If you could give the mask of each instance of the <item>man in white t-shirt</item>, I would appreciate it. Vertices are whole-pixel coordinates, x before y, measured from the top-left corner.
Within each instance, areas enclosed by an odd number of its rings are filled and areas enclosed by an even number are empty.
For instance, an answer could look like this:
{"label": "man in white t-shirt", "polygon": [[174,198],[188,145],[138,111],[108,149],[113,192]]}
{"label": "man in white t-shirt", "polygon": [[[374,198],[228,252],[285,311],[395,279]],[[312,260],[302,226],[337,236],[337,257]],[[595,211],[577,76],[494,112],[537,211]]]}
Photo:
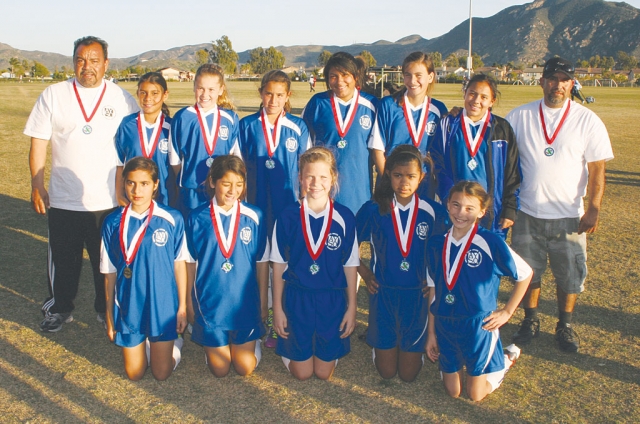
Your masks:
{"label": "man in white t-shirt", "polygon": [[[32,138],[29,160],[32,181],[31,205],[37,213],[48,216],[49,239],[48,272],[49,296],[41,307],[45,317],[40,326],[42,331],[51,332],[59,331],[64,323],[71,322],[83,258],[83,246],[87,249],[93,271],[95,294],[94,307],[98,314],[98,320],[104,323],[105,303],[104,279],[99,271],[100,229],[103,218],[116,207],[115,189],[117,157],[114,141],[114,136],[122,118],[138,110],[135,99],[121,88],[103,78],[108,66],[107,43],[96,37],[88,36],[75,41],[73,58],[76,78],[47,87],[39,97],[26,124],[24,134]],[[49,190],[45,188],[45,168],[48,142],[51,142],[51,172]]]}
{"label": "man in white t-shirt", "polygon": [[[613,158],[611,144],[605,125],[595,113],[570,99],[575,70],[571,61],[557,57],[547,60],[540,81],[544,98],[511,110],[506,118],[514,129],[518,146],[523,176],[520,188],[520,207],[512,234],[512,246],[534,270],[534,277],[522,303],[526,315],[513,339],[517,344],[527,344],[538,335],[540,323],[537,313],[541,279],[548,261],[556,282],[559,317],[555,335],[560,349],[569,352],[578,352],[579,339],[571,324],[574,307],[579,293],[583,291],[587,273],[586,260],[586,235],[596,231],[605,184],[605,162]],[[588,207],[585,212],[583,197],[589,195]]]}

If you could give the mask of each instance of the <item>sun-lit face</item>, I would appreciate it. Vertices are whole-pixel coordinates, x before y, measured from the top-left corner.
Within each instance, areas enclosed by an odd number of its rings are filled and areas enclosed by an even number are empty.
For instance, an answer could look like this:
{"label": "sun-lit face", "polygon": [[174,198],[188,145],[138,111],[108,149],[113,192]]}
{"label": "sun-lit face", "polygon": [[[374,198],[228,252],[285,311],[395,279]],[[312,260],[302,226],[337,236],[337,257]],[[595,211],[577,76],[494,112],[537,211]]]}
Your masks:
{"label": "sun-lit face", "polygon": [[243,194],[245,186],[245,180],[239,175],[233,172],[229,171],[224,174],[224,176],[214,182],[210,182],[210,186],[214,189],[214,195],[217,205],[221,207],[225,210],[229,210]]}
{"label": "sun-lit face", "polygon": [[102,82],[105,72],[107,71],[109,60],[105,59],[102,47],[99,43],[90,43],[92,44],[78,46],[74,55],[74,68],[77,81],[84,87],[89,88],[94,88],[99,86]]}
{"label": "sun-lit face", "polygon": [[464,97],[464,106],[468,117],[475,122],[481,119],[492,106],[495,102],[495,99],[489,84],[485,82],[477,82],[472,84],[466,89]]}
{"label": "sun-lit face", "polygon": [[410,202],[412,197],[418,188],[423,176],[420,167],[416,161],[412,161],[406,164],[394,166],[394,169],[385,171],[389,175],[392,189],[396,196],[397,201],[404,206]]}
{"label": "sun-lit face", "polygon": [[198,105],[204,112],[216,107],[219,96],[224,92],[224,88],[222,85],[219,77],[215,75],[209,75],[205,74],[200,76],[195,80],[194,87],[195,98]]}
{"label": "sun-lit face", "polygon": [[145,170],[134,170],[127,175],[125,179],[125,190],[127,197],[131,203],[131,207],[135,212],[140,213],[146,211],[149,207],[153,198],[153,196],[158,187],[158,181],[153,181],[149,172]]}
{"label": "sun-lit face", "polygon": [[573,89],[573,79],[561,72],[556,72],[553,76],[546,78],[540,78],[540,84],[543,90],[545,105],[551,108],[558,108],[562,107],[565,101],[570,98],[572,87]]}
{"label": "sun-lit face", "polygon": [[331,68],[328,74],[328,79],[329,87],[338,98],[344,101],[348,101],[353,97],[356,87],[356,78],[350,73],[346,72],[344,73],[339,71],[334,68]]}
{"label": "sun-lit face", "polygon": [[482,208],[480,201],[477,197],[468,196],[460,192],[455,192],[449,199],[447,203],[447,207],[452,224],[459,234],[465,235],[476,222],[476,221],[484,216],[486,209]]}
{"label": "sun-lit face", "polygon": [[287,101],[288,101],[291,93],[287,89],[287,83],[271,81],[265,85],[260,92],[260,95],[264,109],[269,116],[281,114]]}
{"label": "sun-lit face", "polygon": [[168,92],[163,89],[160,85],[146,81],[140,84],[137,93],[139,104],[144,115],[157,116],[162,108],[162,104],[168,99]]}
{"label": "sun-lit face", "polygon": [[329,164],[323,161],[317,161],[319,162],[307,163],[300,173],[300,186],[302,195],[307,197],[309,199],[319,200],[328,199],[334,182]]}
{"label": "sun-lit face", "polygon": [[429,73],[427,68],[423,62],[414,62],[407,65],[403,73],[404,83],[407,89],[406,95],[410,98],[423,98],[427,93],[428,87],[433,81],[435,76],[434,73]]}

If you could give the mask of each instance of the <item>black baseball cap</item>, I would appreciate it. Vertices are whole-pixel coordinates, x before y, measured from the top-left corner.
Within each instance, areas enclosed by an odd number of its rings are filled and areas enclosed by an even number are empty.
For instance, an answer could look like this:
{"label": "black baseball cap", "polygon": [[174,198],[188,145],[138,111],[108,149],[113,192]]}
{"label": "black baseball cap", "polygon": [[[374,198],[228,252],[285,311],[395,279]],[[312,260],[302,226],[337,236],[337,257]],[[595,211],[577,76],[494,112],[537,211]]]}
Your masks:
{"label": "black baseball cap", "polygon": [[543,77],[548,78],[552,76],[557,72],[563,73],[569,77],[573,79],[574,78],[575,70],[574,66],[569,60],[559,57],[555,57],[550,59],[545,63],[543,71]]}

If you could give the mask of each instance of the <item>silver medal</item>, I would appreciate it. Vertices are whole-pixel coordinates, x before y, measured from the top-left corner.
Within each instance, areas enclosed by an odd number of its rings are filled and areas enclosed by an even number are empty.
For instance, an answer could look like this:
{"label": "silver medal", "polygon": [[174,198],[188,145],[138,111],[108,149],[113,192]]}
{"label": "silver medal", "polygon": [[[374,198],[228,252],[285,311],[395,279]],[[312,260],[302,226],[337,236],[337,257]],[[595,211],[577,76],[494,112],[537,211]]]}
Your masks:
{"label": "silver medal", "polygon": [[451,305],[455,303],[455,296],[452,294],[450,293],[445,296],[445,302],[450,305]]}
{"label": "silver medal", "polygon": [[226,273],[230,272],[232,270],[233,266],[234,265],[227,261],[222,264],[221,269]]}
{"label": "silver medal", "polygon": [[401,262],[400,267],[400,269],[405,272],[409,270],[410,266],[409,262],[405,259]]}
{"label": "silver medal", "polygon": [[270,158],[265,161],[265,165],[267,169],[274,169],[275,167],[275,162],[274,160]]}
{"label": "silver medal", "polygon": [[553,156],[555,152],[553,148],[551,147],[546,147],[544,151],[545,156],[549,157]]}
{"label": "silver medal", "polygon": [[211,167],[212,164],[214,160],[212,157],[208,157],[206,161],[206,165],[207,167]]}
{"label": "silver medal", "polygon": [[83,126],[82,130],[85,135],[87,135],[91,134],[92,130],[92,128],[91,126],[87,124],[88,125]]}
{"label": "silver medal", "polygon": [[315,263],[311,265],[309,269],[312,275],[314,275],[318,273],[320,269],[318,265]]}
{"label": "silver medal", "polygon": [[347,141],[344,139],[342,139],[338,141],[337,146],[340,149],[344,149],[347,145]]}
{"label": "silver medal", "polygon": [[468,161],[467,166],[468,164],[469,169],[473,171],[478,165],[477,161],[473,158],[472,159]]}

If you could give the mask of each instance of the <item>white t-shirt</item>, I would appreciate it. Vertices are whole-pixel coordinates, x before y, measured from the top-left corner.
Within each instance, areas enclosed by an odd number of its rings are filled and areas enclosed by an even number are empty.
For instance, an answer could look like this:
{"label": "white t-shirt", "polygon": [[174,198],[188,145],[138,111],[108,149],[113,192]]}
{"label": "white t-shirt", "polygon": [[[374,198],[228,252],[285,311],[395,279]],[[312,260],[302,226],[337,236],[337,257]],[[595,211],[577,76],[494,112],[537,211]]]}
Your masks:
{"label": "white t-shirt", "polygon": [[25,135],[32,137],[51,141],[52,161],[49,193],[50,207],[76,211],[95,211],[108,209],[116,206],[115,189],[115,176],[117,161],[114,137],[121,121],[124,117],[139,110],[135,100],[130,94],[111,82],[105,81],[98,88],[84,88],[78,82],[76,85],[87,116],[91,116],[106,85],[106,91],[92,119],[86,122],[73,87],[74,79],[48,86],[39,97],[29,117],[24,130]]}
{"label": "white t-shirt", "polygon": [[[581,217],[584,213],[583,197],[585,196],[588,182],[588,162],[607,161],[613,158],[611,143],[605,125],[597,115],[580,104],[567,100],[562,108],[548,108],[541,99],[512,110],[506,117],[514,130],[518,146],[523,177],[519,196],[521,209],[526,213],[539,219],[552,219]],[[539,114],[539,108],[541,103],[549,138],[553,136],[568,105],[570,101],[569,113],[555,140],[551,145],[547,144]]]}

